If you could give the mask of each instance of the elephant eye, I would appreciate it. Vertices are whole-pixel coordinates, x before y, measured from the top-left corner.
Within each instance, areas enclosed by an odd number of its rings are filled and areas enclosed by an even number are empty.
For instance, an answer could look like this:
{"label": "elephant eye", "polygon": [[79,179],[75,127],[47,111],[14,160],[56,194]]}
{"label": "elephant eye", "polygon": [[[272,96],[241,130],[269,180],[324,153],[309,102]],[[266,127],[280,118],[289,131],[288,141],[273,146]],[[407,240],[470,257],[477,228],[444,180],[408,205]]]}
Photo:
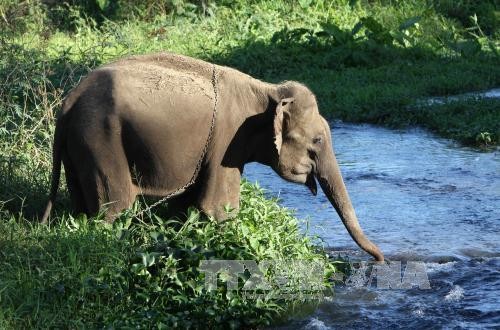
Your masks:
{"label": "elephant eye", "polygon": [[321,144],[322,142],[323,141],[321,136],[319,136],[314,138],[313,139],[313,144]]}

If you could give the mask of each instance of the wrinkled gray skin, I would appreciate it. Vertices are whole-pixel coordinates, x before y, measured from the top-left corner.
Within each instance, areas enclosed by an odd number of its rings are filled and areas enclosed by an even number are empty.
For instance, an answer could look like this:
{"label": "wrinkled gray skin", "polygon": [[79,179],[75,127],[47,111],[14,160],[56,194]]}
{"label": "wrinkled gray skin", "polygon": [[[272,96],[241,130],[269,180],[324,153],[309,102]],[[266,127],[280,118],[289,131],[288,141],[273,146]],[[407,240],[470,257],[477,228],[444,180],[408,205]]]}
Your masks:
{"label": "wrinkled gray skin", "polygon": [[[50,198],[42,221],[46,222],[57,192],[62,160],[74,211],[94,215],[105,206],[108,219],[112,220],[117,213],[131,205],[139,194],[161,197],[187,183],[193,174],[208,136],[214,103],[214,92],[211,80],[213,65],[203,61],[177,55],[164,53],[126,58],[94,70],[66,97],[56,128],[53,155],[53,168]],[[195,204],[206,213],[220,219],[227,218],[223,206],[228,205],[237,210],[239,205],[240,181],[245,163],[256,161],[271,166],[283,179],[305,185],[315,194],[317,180],[355,242],[378,261],[383,261],[383,254],[364,234],[360,227],[334,155],[328,123],[319,113],[315,96],[308,88],[298,82],[287,82],[275,85],[262,82],[231,68],[216,66],[218,96],[217,117],[212,139],[195,185],[186,191],[186,204]]]}

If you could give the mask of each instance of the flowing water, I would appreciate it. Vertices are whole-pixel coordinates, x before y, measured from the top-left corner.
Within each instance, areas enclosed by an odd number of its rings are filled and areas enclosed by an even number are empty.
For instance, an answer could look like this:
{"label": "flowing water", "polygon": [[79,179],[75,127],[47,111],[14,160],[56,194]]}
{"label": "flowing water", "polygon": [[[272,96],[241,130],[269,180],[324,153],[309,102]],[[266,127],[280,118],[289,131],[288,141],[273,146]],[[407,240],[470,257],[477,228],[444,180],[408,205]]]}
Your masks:
{"label": "flowing water", "polygon": [[467,99],[474,98],[474,99],[479,98],[500,98],[500,88],[496,88],[482,92],[473,92],[464,94],[449,96],[428,98],[417,103],[430,105],[435,104],[442,104],[454,101]]}
{"label": "flowing water", "polygon": [[[438,138],[421,130],[394,131],[367,125],[352,125],[334,122],[332,129],[336,154],[342,170],[345,182],[362,227],[369,238],[379,246],[389,260],[402,261],[403,265],[408,261],[424,262],[431,289],[379,289],[375,286],[356,287],[347,285],[336,288],[334,297],[321,304],[311,316],[297,318],[282,328],[322,329],[395,328],[500,328],[500,152],[483,153],[456,145],[448,140]],[[370,260],[354,243],[324,195],[320,191],[315,198],[305,186],[284,182],[269,168],[256,164],[249,164],[245,169],[245,177],[252,182],[257,181],[272,196],[280,196],[282,205],[295,209],[299,218],[309,219],[308,233],[320,236],[329,248],[348,256],[352,260]]]}

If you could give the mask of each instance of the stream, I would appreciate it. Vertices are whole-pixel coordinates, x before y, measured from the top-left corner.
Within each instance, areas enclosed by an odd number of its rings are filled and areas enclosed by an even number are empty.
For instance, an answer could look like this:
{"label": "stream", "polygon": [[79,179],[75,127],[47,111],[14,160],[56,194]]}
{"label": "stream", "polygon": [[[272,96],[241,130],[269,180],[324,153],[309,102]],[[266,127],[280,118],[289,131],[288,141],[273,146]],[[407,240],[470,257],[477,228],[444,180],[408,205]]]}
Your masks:
{"label": "stream", "polygon": [[[376,286],[337,286],[333,297],[321,303],[311,315],[298,317],[284,325],[282,329],[297,329],[423,328],[500,328],[500,151],[485,153],[458,146],[449,140],[438,138],[420,129],[396,131],[368,125],[354,125],[336,122],[331,124],[334,146],[344,179],[362,228],[368,237],[378,245],[390,261],[402,261],[403,269],[407,261],[423,261],[431,289],[381,289]],[[320,190],[315,198],[305,186],[286,182],[269,168],[258,164],[248,164],[245,168],[245,176],[251,183],[256,181],[272,196],[279,196],[281,205],[296,210],[297,217],[308,220],[301,227],[311,235],[318,235],[334,256],[340,254],[352,260],[370,260],[369,256],[357,247],[348,234],[330,203]]]}

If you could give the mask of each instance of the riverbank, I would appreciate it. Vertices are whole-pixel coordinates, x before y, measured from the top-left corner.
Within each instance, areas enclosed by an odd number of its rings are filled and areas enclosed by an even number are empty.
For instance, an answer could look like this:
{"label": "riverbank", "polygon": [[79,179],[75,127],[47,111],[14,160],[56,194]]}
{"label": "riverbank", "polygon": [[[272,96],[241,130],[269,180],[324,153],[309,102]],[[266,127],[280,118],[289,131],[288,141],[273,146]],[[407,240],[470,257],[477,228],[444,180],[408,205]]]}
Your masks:
{"label": "riverbank", "polygon": [[272,264],[266,277],[273,288],[265,291],[266,295],[255,299],[242,297],[243,283],[240,279],[239,292],[228,289],[224,281],[220,281],[216,289],[210,290],[204,285],[205,279],[199,262],[203,260],[252,260],[256,262],[277,260],[291,262],[295,260],[320,263],[323,274],[315,274],[325,290],[329,287],[328,279],[336,269],[317,240],[302,234],[297,220],[290,211],[278,206],[275,201],[265,199],[262,190],[253,185],[243,183],[241,209],[237,217],[221,224],[203,217],[195,210],[190,211],[185,220],[168,220],[161,217],[162,207],[157,208],[154,215],[134,219],[134,211],[139,205],[126,212],[112,226],[99,219],[73,218],[65,213],[58,216],[57,221],[49,226],[33,224],[22,218],[0,209],[0,328],[5,329],[48,328],[175,328],[250,328],[268,325],[279,317],[285,317],[287,312],[304,300],[272,298],[284,292],[276,284],[281,273],[286,270],[287,281],[286,294],[301,293],[302,289],[291,280],[301,279],[304,273],[290,273],[290,263],[284,269]]}

